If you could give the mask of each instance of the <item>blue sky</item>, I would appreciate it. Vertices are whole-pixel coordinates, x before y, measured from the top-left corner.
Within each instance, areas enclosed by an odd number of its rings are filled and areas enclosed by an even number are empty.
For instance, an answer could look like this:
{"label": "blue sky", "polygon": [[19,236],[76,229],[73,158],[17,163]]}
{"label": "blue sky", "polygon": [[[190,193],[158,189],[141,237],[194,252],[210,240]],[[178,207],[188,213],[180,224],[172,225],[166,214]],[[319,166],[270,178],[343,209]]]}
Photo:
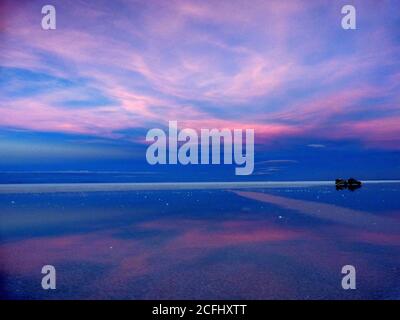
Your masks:
{"label": "blue sky", "polygon": [[238,179],[231,168],[223,166],[153,167],[145,162],[145,135],[148,130],[155,127],[166,128],[169,121],[176,120],[182,128],[254,128],[256,138],[256,164],[254,174],[246,179],[276,180],[307,179],[333,179],[339,176],[355,176],[361,178],[400,178],[400,66],[399,1],[351,1],[357,11],[357,30],[341,29],[341,8],[347,1],[234,1],[51,1],[57,11],[57,30],[41,30],[41,7],[49,3],[42,1],[2,1],[0,8],[2,17],[0,35],[0,171],[42,171],[101,170],[161,172],[158,179]]}

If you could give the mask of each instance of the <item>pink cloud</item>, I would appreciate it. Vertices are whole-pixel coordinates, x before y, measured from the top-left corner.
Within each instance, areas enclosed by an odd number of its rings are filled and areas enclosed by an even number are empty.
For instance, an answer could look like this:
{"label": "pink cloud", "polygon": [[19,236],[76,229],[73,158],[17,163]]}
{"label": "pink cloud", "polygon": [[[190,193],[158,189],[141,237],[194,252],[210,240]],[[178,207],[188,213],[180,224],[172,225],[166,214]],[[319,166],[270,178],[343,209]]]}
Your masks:
{"label": "pink cloud", "polygon": [[[220,2],[171,1],[167,3],[153,5],[123,3],[128,15],[119,15],[113,6],[105,7],[86,4],[82,8],[62,6],[63,18],[71,22],[67,25],[61,23],[55,32],[43,32],[32,12],[37,9],[37,4],[11,5],[4,6],[3,10],[12,12],[3,24],[1,51],[1,65],[8,67],[22,68],[66,79],[87,79],[87,84],[79,90],[69,88],[51,87],[52,93],[39,96],[2,98],[0,125],[35,130],[112,136],[114,131],[131,128],[147,128],[149,123],[164,125],[170,120],[177,120],[195,127],[215,127],[254,128],[262,138],[276,139],[283,137],[313,133],[327,138],[339,139],[351,136],[373,146],[378,139],[395,140],[396,131],[392,123],[384,130],[374,123],[382,120],[359,121],[351,132],[352,123],[343,121],[343,135],[326,129],[326,123],[336,116],[384,107],[380,105],[367,106],[364,102],[380,98],[388,99],[392,107],[391,113],[397,112],[399,97],[396,82],[398,75],[396,59],[399,48],[393,41],[387,28],[381,27],[353,43],[347,54],[330,52],[336,48],[329,40],[339,41],[334,31],[323,25],[316,33],[313,12],[319,10],[331,19],[336,8],[328,9],[318,2],[258,1],[249,5],[246,1]],[[91,107],[86,110],[68,110],[60,106],[64,101],[78,97],[90,88],[95,88],[106,96],[115,100],[117,105]],[[379,85],[369,81],[371,74],[375,74],[378,66],[392,68],[393,72]],[[385,14],[388,6],[382,5],[380,9]],[[143,12],[142,16],[137,14],[138,5]],[[369,2],[366,12],[371,15]],[[295,93],[303,92],[300,99]],[[383,143],[391,148],[393,143]],[[351,85],[346,84],[352,78]]]}
{"label": "pink cloud", "polygon": [[386,117],[378,119],[362,121],[353,121],[341,126],[342,130],[341,137],[351,138],[355,139],[362,136],[367,146],[380,149],[383,148],[395,149],[400,150],[400,116],[395,116],[393,117]]}

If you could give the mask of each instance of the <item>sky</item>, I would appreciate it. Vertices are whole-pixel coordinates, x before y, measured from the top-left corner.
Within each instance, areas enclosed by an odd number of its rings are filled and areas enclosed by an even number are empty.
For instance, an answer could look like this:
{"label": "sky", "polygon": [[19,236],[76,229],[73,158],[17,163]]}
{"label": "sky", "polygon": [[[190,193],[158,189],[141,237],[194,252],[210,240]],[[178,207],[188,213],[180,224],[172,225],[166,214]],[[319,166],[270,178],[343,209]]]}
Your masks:
{"label": "sky", "polygon": [[[327,179],[354,176],[361,179],[400,179],[400,1],[290,1],[215,1],[125,1],[55,1],[16,1],[0,0],[0,171],[110,171],[147,172],[150,180],[156,172],[161,180],[194,179],[254,179],[258,180]],[[230,166],[151,166],[145,162],[146,134],[151,128],[166,128],[175,119],[181,128],[255,129],[255,170],[251,177],[236,177]],[[344,30],[341,26],[341,7],[347,4],[355,5],[357,17],[357,30]],[[47,4],[56,6],[57,30],[43,30],[41,26],[41,7]]]}

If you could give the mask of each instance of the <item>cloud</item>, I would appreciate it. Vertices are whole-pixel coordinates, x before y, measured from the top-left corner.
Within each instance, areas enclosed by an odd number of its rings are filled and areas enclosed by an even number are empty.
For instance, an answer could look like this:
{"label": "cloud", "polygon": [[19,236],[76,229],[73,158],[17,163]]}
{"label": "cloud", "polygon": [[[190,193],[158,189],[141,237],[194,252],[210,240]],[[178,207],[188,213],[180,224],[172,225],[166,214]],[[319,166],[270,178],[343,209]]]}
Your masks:
{"label": "cloud", "polygon": [[311,148],[326,148],[326,146],[322,144],[308,144],[307,146]]}
{"label": "cloud", "polygon": [[[395,22],[389,3],[380,5],[380,16],[375,18],[375,6],[369,1],[361,3],[366,18],[374,17],[374,30],[358,30],[356,35],[345,34],[338,28],[331,27],[337,20],[337,6],[328,6],[323,2],[293,1],[255,1],[250,5],[245,1],[198,2],[194,1],[173,1],[158,3],[116,1],[112,3],[102,2],[98,4],[54,2],[62,15],[55,32],[43,32],[35,14],[40,1],[21,3],[8,2],[3,8],[6,12],[0,47],[2,68],[30,71],[22,79],[10,73],[1,80],[5,88],[0,93],[0,126],[38,131],[62,132],[121,138],[120,131],[166,125],[168,120],[177,120],[187,126],[198,128],[214,127],[255,128],[259,144],[295,136],[314,136],[337,140],[353,137],[369,146],[379,145],[394,148],[397,132],[394,126],[383,129],[374,122],[388,121],[399,112],[399,44],[394,36]],[[322,17],[327,23],[316,27]],[[38,78],[38,74],[47,75],[47,80]],[[371,119],[364,119],[361,115],[370,115]],[[47,81],[51,78],[63,81]]]}
{"label": "cloud", "polygon": [[281,159],[277,159],[275,160],[269,160],[257,162],[256,164],[291,164],[298,163],[298,161],[297,160]]}

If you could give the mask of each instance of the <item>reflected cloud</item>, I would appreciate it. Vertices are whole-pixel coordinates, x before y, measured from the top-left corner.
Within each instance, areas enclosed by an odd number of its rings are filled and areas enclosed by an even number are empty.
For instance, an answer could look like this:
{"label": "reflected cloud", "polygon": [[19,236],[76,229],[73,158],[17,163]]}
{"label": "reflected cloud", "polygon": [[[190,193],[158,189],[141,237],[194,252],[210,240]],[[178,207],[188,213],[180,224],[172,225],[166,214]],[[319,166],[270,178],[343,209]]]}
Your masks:
{"label": "reflected cloud", "polygon": [[232,191],[239,196],[258,201],[273,204],[286,209],[294,210],[303,214],[311,216],[316,218],[359,228],[366,228],[367,230],[394,231],[400,230],[400,224],[396,221],[389,218],[379,216],[366,212],[324,203],[300,200],[277,196],[265,193],[245,191]]}
{"label": "reflected cloud", "polygon": [[[24,226],[24,232],[3,231],[0,247],[0,265],[1,295],[7,298],[49,298],[39,286],[42,265],[51,264],[57,268],[59,290],[52,292],[52,298],[110,298],[159,299],[294,298],[346,298],[349,294],[340,289],[340,270],[343,265],[350,264],[357,266],[358,278],[369,280],[364,289],[356,292],[351,298],[388,297],[392,288],[398,288],[396,269],[400,241],[398,228],[397,211],[371,213],[328,204],[276,196],[261,192],[232,190],[181,192],[177,191],[121,194],[105,196],[101,194],[73,195],[51,197],[34,195],[34,200],[40,199],[48,204],[38,209],[32,206],[24,210],[13,203],[22,201],[6,195],[2,196],[11,203],[2,211],[3,221],[14,215],[16,221],[9,221],[9,227]],[[336,199],[337,194],[332,185],[331,196]],[[322,190],[318,188],[303,188],[302,191]],[[326,223],[318,223],[309,217],[322,220]],[[306,219],[298,219],[300,213]],[[59,209],[62,203],[66,210]],[[121,204],[125,209],[119,212]]]}

